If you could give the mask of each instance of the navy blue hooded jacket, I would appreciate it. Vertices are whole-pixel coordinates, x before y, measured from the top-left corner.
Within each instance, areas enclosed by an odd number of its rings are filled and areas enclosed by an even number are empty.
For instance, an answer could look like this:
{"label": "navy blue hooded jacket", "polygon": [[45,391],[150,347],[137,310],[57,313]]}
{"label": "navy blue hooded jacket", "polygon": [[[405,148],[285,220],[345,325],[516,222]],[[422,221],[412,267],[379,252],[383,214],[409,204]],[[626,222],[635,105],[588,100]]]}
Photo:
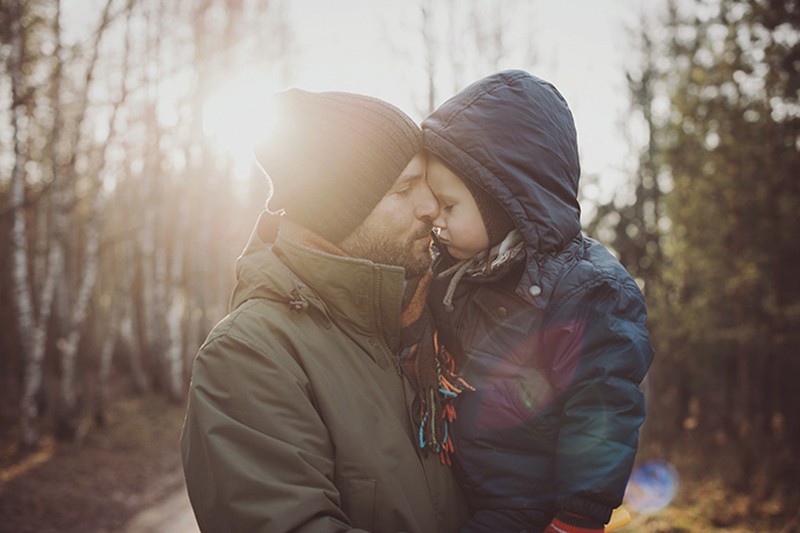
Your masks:
{"label": "navy blue hooded jacket", "polygon": [[[441,303],[449,278],[435,280],[430,299],[444,341],[455,353],[462,375],[478,390],[458,396],[454,437],[458,470],[470,505],[487,527],[503,525],[502,516],[512,515],[543,528],[558,510],[573,512],[604,524],[621,501],[637,450],[638,432],[646,413],[640,384],[654,356],[645,322],[646,314],[642,293],[628,272],[603,246],[581,234],[577,196],[580,171],[575,125],[567,103],[554,86],[523,71],[506,71],[479,80],[443,104],[422,125],[425,147],[461,176],[490,193],[506,210],[524,239],[523,253],[491,277],[465,277],[458,283],[450,312]],[[452,261],[444,252],[434,264],[435,275],[447,268]]]}

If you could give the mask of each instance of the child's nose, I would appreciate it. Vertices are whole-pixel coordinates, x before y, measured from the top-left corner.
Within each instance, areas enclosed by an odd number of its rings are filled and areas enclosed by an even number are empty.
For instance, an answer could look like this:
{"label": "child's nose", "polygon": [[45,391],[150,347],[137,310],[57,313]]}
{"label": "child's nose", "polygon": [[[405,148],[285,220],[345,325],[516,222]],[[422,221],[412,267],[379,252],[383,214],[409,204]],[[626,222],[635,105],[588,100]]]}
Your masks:
{"label": "child's nose", "polygon": [[439,204],[426,182],[418,189],[418,202],[416,210],[416,215],[419,220],[428,220],[433,221],[439,218],[440,214]]}
{"label": "child's nose", "polygon": [[432,221],[433,226],[437,236],[441,230],[446,226],[444,219],[441,215],[441,210],[439,210],[436,217]]}

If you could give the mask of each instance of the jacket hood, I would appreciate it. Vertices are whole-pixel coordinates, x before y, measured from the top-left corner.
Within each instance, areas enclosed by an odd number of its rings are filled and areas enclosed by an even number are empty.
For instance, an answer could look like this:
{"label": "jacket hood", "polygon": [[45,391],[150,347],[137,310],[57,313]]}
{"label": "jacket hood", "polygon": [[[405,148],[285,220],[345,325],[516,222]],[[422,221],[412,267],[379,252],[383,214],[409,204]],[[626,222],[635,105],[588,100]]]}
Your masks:
{"label": "jacket hood", "polygon": [[534,254],[551,254],[564,248],[580,231],[580,209],[577,197],[580,169],[576,131],[572,114],[564,98],[552,84],[521,70],[508,70],[486,77],[472,84],[443,104],[422,123],[425,149],[440,158],[459,175],[484,189],[506,209]]}
{"label": "jacket hood", "polygon": [[[270,215],[262,212],[241,255],[236,260],[236,284],[230,298],[229,307],[232,312],[248,300],[256,298],[263,298],[289,302],[293,296],[293,291],[297,290],[298,286],[288,269],[279,268],[279,261],[272,251],[272,246],[264,242],[259,235],[259,227]],[[271,269],[268,265],[274,265]]]}

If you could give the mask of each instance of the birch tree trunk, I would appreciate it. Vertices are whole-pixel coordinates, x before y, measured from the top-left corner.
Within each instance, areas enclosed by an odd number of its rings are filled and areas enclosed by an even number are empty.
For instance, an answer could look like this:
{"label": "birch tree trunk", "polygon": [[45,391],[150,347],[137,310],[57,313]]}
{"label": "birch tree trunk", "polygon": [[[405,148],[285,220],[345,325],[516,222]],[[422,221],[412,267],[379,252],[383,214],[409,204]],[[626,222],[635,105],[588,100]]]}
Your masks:
{"label": "birch tree trunk", "polygon": [[10,26],[10,43],[9,66],[12,98],[11,105],[11,118],[13,131],[14,159],[9,190],[9,200],[12,212],[11,244],[13,292],[16,309],[23,363],[23,389],[20,408],[22,443],[26,448],[32,446],[38,441],[38,408],[36,397],[41,388],[43,351],[40,355],[33,352],[35,323],[34,309],[29,276],[28,234],[25,208],[26,198],[25,164],[27,159],[26,97],[23,80],[23,66],[25,62],[25,41],[22,24],[22,3],[13,1],[7,6]]}
{"label": "birch tree trunk", "polygon": [[112,306],[109,318],[109,326],[101,347],[97,379],[97,402],[95,408],[94,418],[96,423],[101,426],[105,426],[107,421],[107,409],[109,402],[109,383],[115,350],[119,337],[119,332],[120,324],[116,309]]}
{"label": "birch tree trunk", "polygon": [[184,347],[183,328],[186,305],[185,291],[182,286],[183,250],[181,246],[176,246],[173,257],[171,284],[171,299],[167,317],[168,347],[165,354],[169,378],[169,395],[173,401],[181,401],[184,396],[184,370],[183,359]]}
{"label": "birch tree trunk", "polygon": [[[190,369],[200,341],[208,329],[207,305],[211,279],[206,258],[209,242],[210,225],[207,193],[208,189],[207,169],[212,168],[213,164],[207,149],[193,151],[192,146],[203,146],[202,103],[208,95],[213,63],[209,47],[212,40],[208,39],[209,30],[206,25],[206,18],[212,2],[205,1],[196,4],[190,18],[191,37],[190,41],[193,52],[192,64],[196,66],[196,75],[195,97],[191,103],[192,110],[186,118],[190,123],[190,139],[183,151],[190,168],[185,174],[192,184],[180,201],[180,209],[184,213],[180,218],[177,243],[174,253],[172,272],[173,293],[170,311],[170,345],[167,356],[170,362],[173,397],[177,391],[176,380],[180,371],[180,387],[182,396],[184,373]],[[200,216],[189,219],[188,205],[192,205],[191,214]],[[179,314],[183,315],[183,324],[179,324],[177,318]],[[179,335],[181,353],[177,352]],[[185,324],[185,332],[178,328]]]}
{"label": "birch tree trunk", "polygon": [[421,6],[422,28],[421,26],[422,39],[425,51],[425,62],[427,82],[427,99],[425,109],[425,114],[429,115],[435,110],[437,102],[436,99],[436,85],[435,81],[437,48],[434,36],[434,25],[431,0],[424,0]]}
{"label": "birch tree trunk", "polygon": [[168,380],[165,376],[165,351],[168,343],[165,323],[167,311],[167,262],[164,235],[162,205],[164,199],[161,178],[160,144],[161,134],[156,107],[159,95],[159,61],[160,47],[159,25],[153,21],[162,17],[160,2],[152,2],[145,9],[144,15],[146,32],[144,50],[146,68],[142,82],[147,92],[146,100],[143,105],[147,134],[144,153],[145,169],[139,199],[143,211],[143,228],[139,235],[142,254],[141,276],[144,332],[143,345],[149,356],[155,385],[160,390],[169,389]]}
{"label": "birch tree trunk", "polygon": [[100,191],[96,191],[91,214],[87,224],[85,239],[86,245],[84,256],[84,263],[81,282],[72,310],[66,335],[57,342],[57,347],[61,355],[61,410],[59,418],[61,428],[67,430],[65,436],[74,437],[74,431],[77,427],[77,415],[76,411],[77,399],[75,382],[77,357],[79,345],[82,335],[82,329],[89,310],[89,305],[97,278],[98,269],[99,227],[98,215],[102,204],[102,195]]}
{"label": "birch tree trunk", "polygon": [[148,378],[142,362],[142,348],[139,335],[136,331],[133,315],[133,309],[132,302],[128,301],[121,318],[119,328],[120,339],[124,342],[128,353],[128,361],[132,374],[134,386],[137,392],[142,393],[146,391],[150,388]]}
{"label": "birch tree trunk", "polygon": [[106,334],[101,346],[97,378],[97,401],[94,414],[95,420],[99,425],[106,425],[106,413],[109,402],[109,387],[116,349],[121,343],[125,345],[128,356],[128,365],[134,388],[139,394],[149,389],[147,378],[141,363],[141,349],[138,336],[134,334],[133,305],[132,295],[135,270],[135,262],[128,260],[122,266],[121,282],[117,286],[111,298]]}
{"label": "birch tree trunk", "polygon": [[[52,193],[42,202],[47,208],[39,209],[40,233],[33,260],[35,269],[31,270],[31,258],[27,225],[25,167],[27,160],[27,128],[22,124],[26,117],[26,101],[31,89],[24,89],[25,37],[21,24],[23,10],[18,3],[12,3],[10,10],[12,43],[9,63],[12,89],[12,126],[14,130],[15,159],[10,190],[10,198],[13,215],[12,232],[12,276],[23,364],[23,389],[20,405],[21,415],[22,443],[24,447],[34,447],[39,437],[38,422],[43,379],[43,363],[47,346],[48,330],[58,280],[64,269],[64,251],[59,240],[47,237],[53,229],[65,226],[63,218],[64,196],[56,167],[52,164]],[[57,93],[60,70],[57,65],[53,78],[53,88],[50,95],[53,120],[49,145],[54,146],[58,140],[60,116],[58,99],[54,97]],[[41,280],[36,291],[35,279]],[[57,22],[55,29],[58,36]],[[32,279],[34,273],[38,276]]]}
{"label": "birch tree trunk", "polygon": [[[135,263],[132,259],[134,255],[133,250],[129,248],[122,256],[127,256],[118,267],[122,269],[121,281],[112,293],[108,322],[100,353],[97,381],[98,396],[95,411],[95,419],[99,425],[104,425],[106,420],[106,411],[109,400],[108,395],[109,383],[116,348],[121,339],[128,346],[129,366],[135,390],[140,393],[148,389],[147,379],[141,363],[141,350],[138,337],[134,335],[134,324],[133,320],[134,306],[132,297],[135,274]],[[131,25],[133,0],[129,0],[124,49],[124,58],[121,93],[109,124],[109,132],[116,132],[114,128],[117,109],[127,99],[128,91],[127,87],[133,34]]]}
{"label": "birch tree trunk", "polygon": [[[20,208],[16,212],[21,218],[15,217],[14,237],[16,247],[14,255],[16,262],[15,278],[17,288],[24,288],[29,294],[23,298],[28,300],[30,304],[18,303],[21,321],[20,334],[23,341],[24,373],[23,393],[21,401],[22,444],[27,447],[33,446],[38,439],[39,431],[37,424],[39,409],[37,398],[42,392],[43,364],[46,353],[50,321],[59,281],[64,273],[65,253],[63,244],[67,223],[67,212],[71,204],[69,186],[62,178],[59,171],[57,148],[60,142],[62,124],[60,95],[61,91],[62,65],[60,59],[60,4],[57,4],[53,22],[53,30],[56,47],[52,55],[57,58],[52,74],[49,95],[52,118],[49,137],[50,155],[51,187],[43,192],[37,215],[40,221],[38,240],[33,260],[35,267],[33,280],[30,269],[20,265],[30,257],[27,247],[28,241],[24,213]],[[15,147],[18,156],[24,156],[25,146],[21,144]],[[18,66],[12,68],[13,76],[19,76],[21,71]],[[12,205],[21,206],[25,201],[17,198]],[[24,311],[26,305],[30,305],[31,311]]]}
{"label": "birch tree trunk", "polygon": [[[98,165],[93,181],[91,204],[89,208],[89,215],[85,221],[83,260],[80,282],[67,322],[65,334],[56,344],[61,357],[61,365],[60,410],[58,414],[58,424],[63,436],[71,439],[75,437],[75,430],[80,427],[78,409],[76,381],[78,353],[83,333],[83,327],[89,312],[90,305],[99,271],[99,249],[101,218],[104,202],[104,194],[102,190],[102,174],[105,169],[108,147],[114,143],[117,131],[116,125],[118,112],[127,97],[126,79],[129,66],[129,49],[126,48],[121,75],[121,89],[108,120],[108,136],[102,146]],[[81,109],[88,110],[89,94],[92,83],[103,37],[111,21],[110,11],[114,0],[108,0],[101,17],[100,25],[96,33],[83,88]],[[81,134],[82,119],[76,127],[73,152],[77,151]],[[76,163],[72,159],[68,171],[71,183],[77,175]]]}

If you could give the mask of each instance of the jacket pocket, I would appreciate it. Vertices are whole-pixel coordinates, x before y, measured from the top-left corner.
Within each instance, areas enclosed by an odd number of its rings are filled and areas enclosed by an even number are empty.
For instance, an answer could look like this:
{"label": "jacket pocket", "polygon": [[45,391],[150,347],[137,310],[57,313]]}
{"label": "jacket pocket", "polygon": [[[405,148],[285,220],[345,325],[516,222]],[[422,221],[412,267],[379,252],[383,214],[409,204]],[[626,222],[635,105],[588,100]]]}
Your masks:
{"label": "jacket pocket", "polygon": [[349,519],[353,527],[371,531],[374,530],[376,492],[376,480],[369,478],[345,478],[341,484],[342,507]]}
{"label": "jacket pocket", "polygon": [[501,358],[509,363],[521,366],[537,366],[540,356],[539,349],[540,339],[538,323],[542,315],[526,302],[520,302],[518,298],[503,294],[481,293],[481,297],[475,297],[470,304],[469,312],[464,314],[457,333],[462,340],[462,345],[465,352],[480,352]]}

